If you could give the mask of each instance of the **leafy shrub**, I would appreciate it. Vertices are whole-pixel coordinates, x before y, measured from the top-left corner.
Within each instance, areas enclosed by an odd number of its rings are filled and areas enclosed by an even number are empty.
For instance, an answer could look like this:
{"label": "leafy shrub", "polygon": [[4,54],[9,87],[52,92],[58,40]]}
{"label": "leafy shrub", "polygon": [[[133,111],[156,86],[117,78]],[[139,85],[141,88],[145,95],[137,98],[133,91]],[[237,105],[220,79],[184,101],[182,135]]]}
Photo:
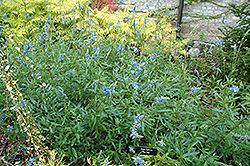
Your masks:
{"label": "leafy shrub", "polygon": [[219,28],[223,35],[221,38],[223,40],[224,44],[223,49],[224,52],[220,52],[221,58],[222,59],[226,61],[224,62],[220,62],[224,65],[225,71],[224,75],[232,75],[236,78],[238,78],[245,81],[250,82],[249,76],[250,72],[250,56],[249,52],[250,44],[250,31],[249,26],[250,22],[249,18],[250,14],[249,6],[250,4],[246,2],[246,3],[241,6],[238,7],[234,4],[230,4],[229,10],[235,15],[233,16],[239,17],[239,21],[238,21],[236,26],[234,26],[224,25],[223,28]]}

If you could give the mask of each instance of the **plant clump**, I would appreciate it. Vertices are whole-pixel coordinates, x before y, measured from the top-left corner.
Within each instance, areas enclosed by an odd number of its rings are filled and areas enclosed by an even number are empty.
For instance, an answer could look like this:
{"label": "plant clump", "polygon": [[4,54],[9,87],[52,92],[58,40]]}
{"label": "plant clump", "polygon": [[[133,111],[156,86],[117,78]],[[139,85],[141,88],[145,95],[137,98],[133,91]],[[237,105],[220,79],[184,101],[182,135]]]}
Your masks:
{"label": "plant clump", "polygon": [[[250,157],[249,148],[249,116],[247,104],[249,100],[249,84],[235,79],[234,75],[225,75],[226,80],[221,78],[218,70],[208,70],[211,74],[207,76],[204,71],[195,73],[187,65],[187,51],[184,46],[190,39],[176,39],[175,29],[163,19],[157,24],[146,14],[137,16],[126,9],[111,13],[108,5],[99,10],[102,2],[96,1],[89,7],[89,1],[80,1],[75,4],[68,1],[51,2],[31,1],[22,1],[20,9],[12,7],[21,3],[17,0],[3,2],[1,7],[5,12],[3,16],[4,22],[8,22],[11,27],[0,24],[6,41],[2,43],[0,85],[0,128],[9,142],[21,142],[10,148],[4,148],[4,156],[2,160],[10,165],[15,163],[8,158],[15,154],[15,149],[21,149],[25,165],[82,165],[86,164],[93,165],[209,165],[239,164],[247,165]],[[136,147],[156,148],[158,152],[155,156],[145,155],[136,152]],[[207,46],[207,54],[214,56],[224,49],[222,42],[217,51],[211,51],[215,47]],[[39,15],[31,8],[35,3],[39,9]],[[190,58],[191,65],[195,62]],[[220,67],[222,74],[224,69]]]}

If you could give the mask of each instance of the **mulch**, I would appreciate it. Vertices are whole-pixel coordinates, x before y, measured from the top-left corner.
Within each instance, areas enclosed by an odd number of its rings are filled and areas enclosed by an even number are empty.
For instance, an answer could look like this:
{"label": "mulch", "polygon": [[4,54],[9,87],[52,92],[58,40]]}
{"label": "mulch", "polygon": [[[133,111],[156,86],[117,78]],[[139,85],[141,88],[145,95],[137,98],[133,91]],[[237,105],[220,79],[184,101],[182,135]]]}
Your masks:
{"label": "mulch", "polygon": [[0,130],[0,166],[14,165],[17,164],[21,166],[25,166],[27,165],[27,161],[29,157],[29,155],[24,153],[24,150],[20,143],[21,142],[23,143],[21,144],[27,144],[26,146],[28,147],[28,143],[26,143],[26,141],[20,141],[18,136],[12,136],[15,137],[15,142],[14,140],[10,140],[9,136],[2,130]]}

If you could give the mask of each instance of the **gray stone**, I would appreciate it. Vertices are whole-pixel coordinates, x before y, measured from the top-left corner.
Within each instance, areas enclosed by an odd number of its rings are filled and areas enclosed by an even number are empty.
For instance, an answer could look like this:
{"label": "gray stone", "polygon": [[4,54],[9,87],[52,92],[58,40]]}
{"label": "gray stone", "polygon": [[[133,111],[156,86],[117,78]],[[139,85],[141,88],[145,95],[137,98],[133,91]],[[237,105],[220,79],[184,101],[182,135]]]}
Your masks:
{"label": "gray stone", "polygon": [[[192,22],[193,20],[197,20],[197,18],[191,17],[185,17],[185,13],[190,13],[204,15],[215,15],[220,14],[226,11],[228,9],[221,7],[220,7],[208,2],[197,2],[189,6],[185,6],[184,9],[183,26],[185,24],[185,30],[181,30],[181,35],[186,37],[190,37],[189,33],[194,29],[192,27],[196,26],[197,24],[201,25],[197,28],[197,32],[203,32],[204,29],[208,34],[206,36],[207,39],[212,38],[215,42],[216,40],[215,36],[222,35],[217,30],[218,27],[222,27],[221,18],[210,20],[209,21],[205,20],[196,21]],[[160,0],[156,1],[150,0],[130,0],[132,4],[132,6],[137,6],[135,10],[142,11],[155,10],[159,7],[168,6],[175,6],[179,4],[179,1],[169,0]],[[213,0],[213,2],[226,6],[230,3],[235,3],[239,5],[243,3],[247,1],[245,0],[223,0],[225,1],[217,0]],[[233,14],[227,14],[225,20],[227,20],[226,26],[227,25],[229,25],[234,26],[238,20]],[[176,10],[168,11],[167,15],[176,14],[178,13],[178,9],[174,9]],[[200,38],[198,37],[202,34],[201,33],[197,33],[195,37],[196,38]],[[171,21],[172,25],[174,26],[176,25],[176,21]],[[127,0],[123,0],[123,3],[127,3],[129,1]],[[213,32],[218,32],[218,33],[214,34]],[[190,22],[186,24],[184,22]],[[208,33],[208,28],[210,30]],[[158,5],[155,4],[158,2]],[[205,28],[201,28],[204,27],[205,25]],[[130,8],[133,9],[133,7]],[[182,33],[185,32],[185,34]]]}

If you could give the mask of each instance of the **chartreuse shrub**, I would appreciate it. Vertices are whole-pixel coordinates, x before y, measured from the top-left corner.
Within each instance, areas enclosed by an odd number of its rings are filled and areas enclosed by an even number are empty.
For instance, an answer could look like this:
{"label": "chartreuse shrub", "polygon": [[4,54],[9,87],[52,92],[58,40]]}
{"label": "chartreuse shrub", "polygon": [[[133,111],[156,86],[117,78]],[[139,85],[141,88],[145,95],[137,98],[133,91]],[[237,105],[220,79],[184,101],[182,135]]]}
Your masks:
{"label": "chartreuse shrub", "polygon": [[65,32],[64,29],[70,27],[78,21],[75,17],[74,19],[70,13],[76,13],[76,10],[85,10],[86,6],[88,2],[87,0],[73,1],[63,1],[51,0],[47,1],[39,0],[13,0],[11,1],[2,1],[0,5],[1,15],[4,15],[4,18],[8,18],[8,22],[12,25],[8,32],[10,39],[14,40],[17,38],[21,38],[39,37],[36,35],[41,33],[41,28],[45,26],[48,20],[52,21],[51,19],[53,18],[53,26],[51,27],[54,31],[58,31]]}
{"label": "chartreuse shrub", "polygon": [[[249,148],[249,114],[241,115],[242,111],[247,111],[247,107],[239,107],[240,92],[250,87],[240,85],[240,83],[231,78],[224,81],[217,80],[209,86],[207,82],[198,79],[191,74],[181,57],[181,41],[175,41],[174,31],[163,22],[157,25],[144,20],[151,20],[145,16],[138,17],[121,12],[114,16],[106,14],[104,8],[102,11],[110,20],[111,25],[101,18],[100,13],[93,14],[90,9],[72,11],[69,15],[79,14],[79,22],[72,24],[62,23],[63,31],[55,25],[56,20],[53,16],[46,18],[44,26],[38,28],[40,32],[31,37],[18,40],[14,43],[8,43],[8,48],[5,52],[8,57],[9,66],[17,81],[18,90],[22,96],[22,100],[13,103],[9,102],[7,107],[1,108],[1,113],[10,118],[4,119],[5,127],[13,124],[11,129],[5,128],[6,132],[16,131],[18,127],[14,123],[16,118],[15,109],[9,109],[17,103],[15,108],[22,110],[30,109],[29,116],[34,118],[33,124],[39,129],[42,143],[56,156],[54,148],[62,158],[64,154],[66,163],[76,163],[91,162],[97,165],[112,164],[119,164],[130,165],[134,164],[159,165],[199,165],[248,164],[250,155]],[[141,146],[158,149],[158,156],[144,156],[140,154],[134,154],[135,146]],[[9,93],[3,91],[4,99],[9,97]],[[4,86],[8,89],[8,85],[3,82]],[[129,20],[122,19],[129,16]]]}
{"label": "chartreuse shrub", "polygon": [[[189,40],[177,41],[173,46],[170,39],[175,39],[175,29],[171,27],[171,24],[167,23],[166,18],[162,19],[161,23],[158,25],[150,18],[148,18],[148,14],[137,16],[133,13],[128,13],[129,6],[123,10],[119,10],[114,14],[110,14],[108,6],[104,7],[102,11],[98,11],[97,9],[92,10],[88,5],[89,1],[85,0],[71,2],[73,1],[58,1],[52,0],[47,2],[43,1],[32,1],[28,0],[24,1],[20,0],[16,0],[12,1],[7,1],[1,4],[0,8],[8,18],[8,22],[13,26],[8,31],[10,41],[16,40],[16,36],[20,39],[24,38],[40,38],[40,40],[47,36],[47,31],[60,32],[61,37],[66,40],[68,39],[68,29],[76,28],[79,32],[83,29],[89,31],[93,30],[97,31],[96,36],[117,37],[115,41],[125,40],[128,41],[140,51],[143,47],[148,48],[145,44],[145,40],[154,41],[158,41],[158,44],[164,44],[170,46],[171,44],[172,51],[177,49],[184,54],[185,50],[181,50],[180,46],[187,42]],[[49,23],[51,25],[49,29],[47,27]]]}

